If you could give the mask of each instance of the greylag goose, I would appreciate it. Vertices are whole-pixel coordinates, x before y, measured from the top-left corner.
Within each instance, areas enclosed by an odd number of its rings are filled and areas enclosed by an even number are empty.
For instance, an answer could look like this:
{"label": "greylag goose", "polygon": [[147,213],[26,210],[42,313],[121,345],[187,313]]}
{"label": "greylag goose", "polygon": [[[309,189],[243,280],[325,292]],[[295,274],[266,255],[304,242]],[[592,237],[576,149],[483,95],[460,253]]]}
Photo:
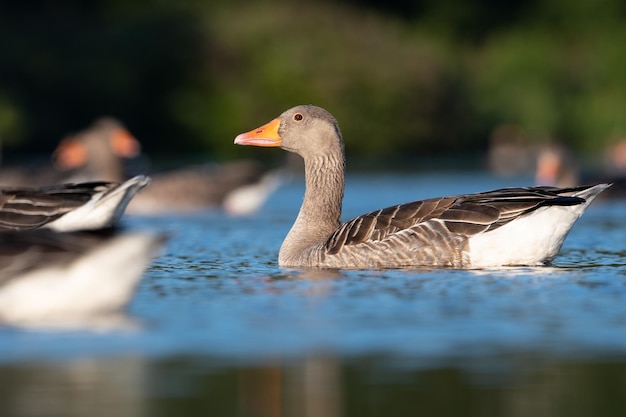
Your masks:
{"label": "greylag goose", "polygon": [[[211,207],[222,206],[229,213],[237,215],[249,214],[259,209],[276,187],[276,175],[265,177],[259,165],[255,162],[242,160],[222,163],[185,166],[163,172],[151,173],[151,186],[137,195],[129,205],[127,212],[131,214],[154,215],[199,212]],[[57,167],[68,172],[77,171],[72,181],[122,181],[126,176],[123,159],[135,157],[140,151],[140,144],[117,120],[105,118],[94,123],[91,128],[63,140],[54,152],[54,158]],[[242,186],[246,191],[243,195],[249,198],[243,198],[239,190]],[[234,196],[230,198],[230,192],[237,192]],[[224,206],[227,198],[229,202]]]}
{"label": "greylag goose", "polygon": [[226,195],[222,205],[226,213],[235,216],[241,216],[250,215],[258,211],[263,205],[271,194],[280,186],[284,179],[285,175],[281,170],[271,170],[262,175],[259,181],[248,185],[244,185],[233,190]]}
{"label": "greylag goose", "polygon": [[609,185],[603,184],[587,187],[562,188],[546,187],[508,188],[479,193],[429,199],[393,206],[357,217],[345,223],[340,222],[344,185],[345,164],[343,140],[336,119],[324,109],[310,105],[301,105],[288,110],[265,125],[236,137],[235,144],[282,148],[300,155],[304,160],[306,189],[303,202],[296,220],[281,246],[278,259],[279,265],[285,267],[374,268],[396,268],[425,266],[463,268],[476,268],[515,265],[542,265],[550,262],[557,254],[569,230],[595,197]]}
{"label": "greylag goose", "polygon": [[101,117],[92,123],[87,129],[65,138],[59,143],[52,157],[56,167],[65,172],[71,172],[71,182],[103,181],[122,182],[125,178],[124,173],[123,160],[137,157],[142,149],[140,144],[120,121],[111,117]]}
{"label": "greylag goose", "polygon": [[[544,185],[562,187],[571,187],[579,185],[583,183],[608,182],[612,184],[610,188],[598,198],[605,199],[621,199],[626,197],[626,171],[617,165],[609,165],[603,169],[599,169],[585,172],[580,169],[580,164],[573,152],[563,145],[557,144],[550,144],[540,148],[537,155],[537,161],[535,175],[535,181],[537,185]],[[616,159],[620,155],[610,155]],[[626,148],[623,152],[626,154]],[[617,146],[614,147],[618,150]]]}
{"label": "greylag goose", "polygon": [[[22,165],[3,167],[0,171],[0,186],[25,187],[35,187],[56,184],[75,182],[102,181],[120,182],[125,179],[122,173],[123,160],[135,157],[140,154],[140,144],[118,120],[110,117],[104,117],[97,120],[86,129],[63,139],[59,144],[51,159],[45,162],[33,162]],[[93,155],[91,163],[85,165],[85,160],[89,155]]]}
{"label": "greylag goose", "polygon": [[129,202],[135,194],[149,183],[149,178],[144,176],[137,176],[121,184],[106,182],[98,182],[56,185],[36,188],[6,188],[0,189],[0,230],[26,230],[44,227],[59,231],[92,230],[115,226]]}
{"label": "greylag goose", "polygon": [[61,233],[43,229],[38,230],[0,232],[0,321],[20,324],[74,318],[78,315],[90,315],[116,312],[126,305],[145,269],[165,241],[163,236],[139,232],[83,232]]}
{"label": "greylag goose", "polygon": [[[156,215],[194,213],[205,211],[209,209],[222,208],[230,193],[243,187],[257,183],[262,176],[262,172],[259,165],[253,161],[240,160],[216,164],[210,164],[187,166],[164,172],[151,174],[152,182],[150,187],[138,195],[131,203],[128,208],[128,213],[143,215]],[[271,190],[263,196],[263,200],[256,208],[260,207],[270,194]]]}

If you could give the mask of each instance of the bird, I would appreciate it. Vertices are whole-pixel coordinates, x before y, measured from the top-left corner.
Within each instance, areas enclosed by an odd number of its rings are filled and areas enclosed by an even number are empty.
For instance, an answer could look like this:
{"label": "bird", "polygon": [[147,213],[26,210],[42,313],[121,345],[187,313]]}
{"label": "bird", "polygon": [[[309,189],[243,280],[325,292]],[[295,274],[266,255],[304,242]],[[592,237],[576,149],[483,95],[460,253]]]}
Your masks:
{"label": "bird", "polygon": [[254,183],[236,188],[228,193],[223,200],[222,206],[225,212],[233,216],[243,216],[250,215],[256,212],[261,208],[268,198],[281,184],[287,175],[281,170],[270,170],[261,176],[260,180]]}
{"label": "bird", "polygon": [[[262,177],[262,171],[259,164],[250,160],[237,160],[226,162],[183,166],[164,172],[151,173],[152,182],[149,188],[137,196],[129,205],[128,210],[129,214],[153,216],[198,213],[213,209],[222,209],[226,200],[231,193],[248,186],[258,183]],[[257,187],[261,200],[252,211],[258,210],[269,196],[273,190],[267,187],[263,187],[264,183]],[[251,214],[250,210],[242,209],[236,206],[232,214]]]}
{"label": "bird", "polygon": [[127,205],[137,192],[149,184],[150,178],[146,176],[140,175],[121,183],[100,181],[98,182],[74,183],[28,188],[0,188],[0,231],[7,230],[20,231],[41,228],[47,228],[62,232],[81,230],[93,230],[112,227],[116,225],[123,214]]}
{"label": "bird", "polygon": [[0,231],[0,321],[13,324],[25,324],[55,322],[102,314],[117,313],[126,306],[151,259],[156,256],[166,239],[164,235],[151,232],[122,232],[109,229],[90,232],[58,232],[48,229],[35,229],[24,231]]}
{"label": "bird", "polygon": [[[3,166],[0,170],[0,186],[26,187],[41,186],[74,182],[103,181],[121,182],[126,178],[121,174],[125,160],[137,157],[141,151],[141,147],[139,143],[119,120],[112,117],[107,116],[96,119],[90,126],[76,133],[68,135],[60,141],[51,157],[44,161],[33,161],[19,165]],[[84,163],[88,155],[92,155],[89,164]]]}
{"label": "bird", "polygon": [[137,157],[141,152],[141,144],[118,119],[108,116],[104,116],[95,120],[90,126],[83,130],[62,139],[55,149],[51,158],[56,168],[64,173],[74,182],[84,182],[97,180],[102,181],[121,182],[125,179],[123,161]]}
{"label": "bird", "polygon": [[557,255],[570,229],[596,196],[611,185],[607,184],[566,188],[546,187],[529,187],[507,188],[470,194],[434,198],[395,205],[365,214],[343,223],[341,217],[345,177],[344,143],[337,120],[325,109],[311,105],[299,105],[283,112],[280,116],[257,128],[236,136],[234,144],[267,147],[278,147],[301,156],[304,160],[306,189],[300,210],[294,223],[280,247],[278,261],[279,267],[296,268],[327,268],[350,269],[437,267],[473,269],[507,266],[536,266],[549,264]]}
{"label": "bird", "polygon": [[[127,213],[137,215],[156,215],[192,213],[205,211],[209,208],[221,207],[234,216],[252,214],[260,208],[275,189],[277,181],[269,181],[279,175],[273,171],[264,174],[259,164],[250,160],[236,160],[219,163],[211,163],[181,166],[167,171],[150,173],[151,186],[135,197],[127,208]],[[73,173],[72,180],[89,181],[102,180],[119,182],[127,177],[123,161],[135,157],[140,153],[141,145],[117,119],[107,117],[96,120],[90,128],[62,140],[54,152],[53,159],[57,168],[61,171]],[[244,189],[244,195],[249,198],[241,198]],[[235,192],[234,196],[230,196],[231,192]]]}
{"label": "bird", "polygon": [[[605,167],[599,169],[581,170],[581,162],[572,151],[562,144],[548,144],[539,148],[536,160],[535,181],[536,185],[546,185],[564,187],[569,187],[579,185],[583,183],[608,182],[612,184],[611,188],[601,195],[600,199],[623,199],[626,195],[626,173],[623,166],[611,163],[607,163]],[[618,160],[626,157],[626,140],[622,143],[607,148],[608,160]]]}

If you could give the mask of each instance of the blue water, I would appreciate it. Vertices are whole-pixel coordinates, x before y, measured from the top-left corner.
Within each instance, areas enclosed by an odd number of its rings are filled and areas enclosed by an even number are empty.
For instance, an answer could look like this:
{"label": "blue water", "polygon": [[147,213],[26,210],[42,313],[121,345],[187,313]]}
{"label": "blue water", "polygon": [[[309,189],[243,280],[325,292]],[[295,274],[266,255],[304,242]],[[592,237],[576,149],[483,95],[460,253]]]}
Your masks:
{"label": "blue water", "polygon": [[[387,375],[401,391],[413,389],[421,378],[455,376],[442,390],[452,397],[462,389],[472,391],[483,389],[474,377],[487,374],[515,380],[533,370],[546,378],[556,372],[542,368],[546,361],[561,366],[574,364],[594,367],[609,362],[623,370],[626,356],[626,236],[624,222],[626,200],[596,201],[574,227],[553,266],[538,268],[509,268],[473,271],[441,270],[296,271],[277,267],[277,251],[296,214],[303,194],[303,182],[296,178],[280,188],[258,215],[236,219],[216,211],[199,215],[152,218],[128,217],[124,221],[129,229],[154,229],[170,234],[168,244],[146,273],[127,312],[136,325],[134,330],[106,331],[41,331],[0,327],[0,383],[5,368],[18,375],[32,375],[33,369],[65,371],[86,360],[93,365],[103,379],[107,369],[126,368],[129,358],[140,362],[142,371],[123,387],[128,391],[138,390],[144,406],[174,395],[190,399],[188,405],[216,395],[193,389],[196,379],[225,387],[241,372],[275,366],[283,370],[306,367],[310,361],[328,357],[344,377],[332,391],[343,399],[343,411],[325,412],[331,417],[367,406],[347,393],[362,387],[363,379],[350,379],[352,374]],[[480,191],[508,185],[528,185],[530,178],[496,178],[483,174],[429,174],[414,175],[380,174],[348,176],[344,208],[345,218],[400,202],[448,194]],[[245,391],[237,383],[223,398],[233,398],[221,408],[243,415],[273,415],[247,413],[240,403]],[[367,383],[369,392],[388,389],[390,385],[374,379]],[[174,381],[175,387],[154,386],[153,377]],[[133,407],[119,410],[120,414],[137,415]],[[77,394],[81,390],[68,384],[67,392]],[[383,398],[380,412],[391,406]],[[36,387],[51,388],[38,379]],[[151,414],[149,406],[137,414]],[[623,401],[612,405],[622,411]],[[397,401],[411,402],[410,396]],[[21,407],[11,408],[20,415]]]}

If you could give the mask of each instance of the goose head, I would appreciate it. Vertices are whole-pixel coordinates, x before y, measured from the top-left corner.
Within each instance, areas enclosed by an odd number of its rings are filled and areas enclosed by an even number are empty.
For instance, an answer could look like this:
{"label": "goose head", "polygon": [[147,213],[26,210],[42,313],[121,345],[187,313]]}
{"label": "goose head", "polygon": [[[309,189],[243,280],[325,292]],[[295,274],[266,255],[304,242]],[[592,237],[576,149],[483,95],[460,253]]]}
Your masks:
{"label": "goose head", "polygon": [[319,107],[311,105],[299,105],[284,112],[278,117],[264,125],[245,133],[238,135],[235,139],[234,144],[267,147],[280,147],[286,150],[300,155],[306,160],[317,156],[329,154],[343,154],[343,140],[336,119],[327,111]]}

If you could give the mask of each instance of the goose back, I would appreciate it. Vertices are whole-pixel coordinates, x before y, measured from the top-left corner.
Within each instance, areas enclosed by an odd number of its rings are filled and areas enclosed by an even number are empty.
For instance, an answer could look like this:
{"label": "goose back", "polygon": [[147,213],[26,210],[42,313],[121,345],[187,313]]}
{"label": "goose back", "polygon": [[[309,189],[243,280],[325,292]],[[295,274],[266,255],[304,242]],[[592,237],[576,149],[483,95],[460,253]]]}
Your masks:
{"label": "goose back", "polygon": [[[305,264],[330,267],[351,268],[371,267],[376,268],[423,266],[464,268],[479,266],[471,254],[470,238],[490,233],[514,221],[531,215],[542,208],[580,206],[575,212],[582,212],[589,201],[579,195],[590,187],[557,188],[553,187],[526,187],[522,188],[508,188],[473,194],[436,198],[396,205],[359,216],[342,224],[320,245],[311,252],[308,260],[304,256]],[[555,254],[551,252],[532,263],[540,264],[549,262]],[[501,263],[494,258],[494,264]],[[529,229],[529,234],[535,233]]]}

